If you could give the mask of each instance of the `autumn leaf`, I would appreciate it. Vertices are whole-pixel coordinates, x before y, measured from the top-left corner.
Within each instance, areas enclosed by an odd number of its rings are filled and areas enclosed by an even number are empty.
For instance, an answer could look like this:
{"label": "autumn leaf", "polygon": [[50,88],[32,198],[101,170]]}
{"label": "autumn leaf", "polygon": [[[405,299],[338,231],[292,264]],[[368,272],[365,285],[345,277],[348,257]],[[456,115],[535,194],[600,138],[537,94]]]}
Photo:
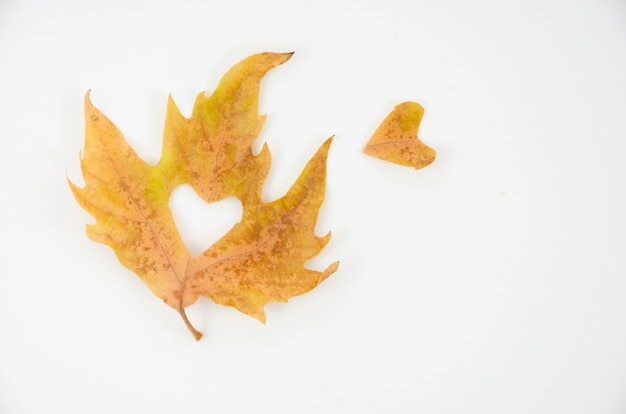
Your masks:
{"label": "autumn leaf", "polygon": [[[332,139],[328,139],[311,159],[285,196],[268,204],[261,200],[262,188],[270,167],[270,153],[266,144],[258,155],[252,155],[252,145],[262,128],[265,117],[257,114],[260,81],[267,72],[290,58],[291,54],[262,53],[248,57],[227,72],[212,95],[198,94],[191,118],[184,118],[171,97],[168,102],[161,160],[154,167],[140,159],[115,125],[92,104],[88,92],[85,98],[86,133],[81,168],[85,186],[81,188],[68,181],[78,203],[95,218],[95,223],[87,226],[87,234],[93,240],[110,246],[122,264],[137,274],[159,298],[179,312],[188,328],[199,341],[202,334],[194,328],[184,310],[203,295],[220,304],[233,307],[265,323],[264,305],[272,301],[283,301],[311,290],[337,270],[338,262],[332,263],[324,271],[308,270],[304,264],[319,253],[328,243],[330,236],[318,237],[314,232],[318,213],[324,199],[327,155]],[[168,203],[173,190],[186,182],[207,202],[215,202],[231,196],[239,197],[243,207],[242,218],[219,240],[197,258],[190,255],[175,225]]]}
{"label": "autumn leaf", "polygon": [[431,164],[436,156],[435,150],[424,144],[418,137],[418,130],[425,110],[420,104],[413,102],[405,102],[396,106],[377,129],[366,145],[363,152],[374,157],[401,165],[421,169]]}

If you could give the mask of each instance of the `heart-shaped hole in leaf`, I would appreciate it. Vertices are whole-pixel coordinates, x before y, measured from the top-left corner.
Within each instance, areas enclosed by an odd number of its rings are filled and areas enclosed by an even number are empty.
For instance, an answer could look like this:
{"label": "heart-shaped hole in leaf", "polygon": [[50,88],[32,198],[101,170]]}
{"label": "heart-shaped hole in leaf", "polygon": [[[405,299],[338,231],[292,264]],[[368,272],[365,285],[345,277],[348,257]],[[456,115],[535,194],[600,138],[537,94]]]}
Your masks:
{"label": "heart-shaped hole in leaf", "polygon": [[218,240],[235,224],[241,220],[243,210],[241,202],[235,197],[229,197],[218,202],[207,203],[198,196],[191,186],[185,184],[177,187],[172,193],[169,204],[173,217],[182,239],[192,257],[197,257]]}

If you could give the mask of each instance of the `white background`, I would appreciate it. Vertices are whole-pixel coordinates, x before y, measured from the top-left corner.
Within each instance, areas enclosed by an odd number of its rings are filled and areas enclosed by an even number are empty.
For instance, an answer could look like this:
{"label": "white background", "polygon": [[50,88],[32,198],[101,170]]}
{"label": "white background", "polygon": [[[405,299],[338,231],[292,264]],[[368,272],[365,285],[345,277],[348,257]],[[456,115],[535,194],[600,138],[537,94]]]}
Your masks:
{"label": "white background", "polygon": [[[0,413],[494,413],[625,413],[626,401],[626,4],[622,1],[338,1],[210,1],[36,1],[0,0]],[[274,159],[265,194],[267,201],[283,194],[318,147],[329,135],[336,134],[329,158],[327,199],[318,222],[318,235],[333,231],[331,243],[310,265],[320,270],[333,260],[341,260],[340,270],[316,289],[287,303],[267,305],[268,325],[204,299],[188,309],[189,318],[206,336],[197,344],[177,314],[120,264],[108,247],[89,241],[83,229],[92,219],[73,201],[65,176],[81,184],[79,154],[83,141],[83,95],[91,88],[93,102],[118,125],[141,156],[151,163],[158,161],[168,93],[188,115],[197,91],[212,90],[228,67],[254,52],[295,50],[294,58],[269,74],[262,83],[260,111],[269,115],[256,147],[267,141]],[[426,110],[419,137],[438,151],[436,162],[420,172],[367,157],[360,152],[367,139],[395,104],[407,100],[419,101]],[[171,203],[191,251],[201,251],[238,219],[236,208],[212,212],[183,188]]]}

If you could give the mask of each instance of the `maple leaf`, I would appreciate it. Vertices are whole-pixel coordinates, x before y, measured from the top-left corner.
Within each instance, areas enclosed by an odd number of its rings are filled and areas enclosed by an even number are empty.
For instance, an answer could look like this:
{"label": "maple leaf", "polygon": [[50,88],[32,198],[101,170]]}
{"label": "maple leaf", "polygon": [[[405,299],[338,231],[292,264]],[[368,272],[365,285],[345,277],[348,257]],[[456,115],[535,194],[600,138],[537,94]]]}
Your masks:
{"label": "maple leaf", "polygon": [[405,102],[397,105],[376,130],[363,150],[364,153],[386,161],[392,162],[400,165],[413,167],[418,170],[431,164],[436,156],[435,150],[424,144],[419,138],[417,134],[425,110],[420,104],[413,102]]}
{"label": "maple leaf", "polygon": [[[91,103],[88,92],[85,98],[86,133],[81,168],[85,186],[81,188],[67,180],[78,203],[95,218],[95,223],[87,226],[87,234],[93,240],[110,246],[122,264],[134,272],[149,286],[153,293],[178,312],[198,341],[203,335],[192,326],[185,313],[185,308],[196,302],[200,295],[208,296],[217,303],[230,306],[265,323],[264,306],[271,301],[283,301],[311,290],[338,269],[338,262],[331,263],[324,271],[308,270],[303,264],[319,253],[330,240],[330,232],[322,238],[313,234],[318,213],[324,199],[327,154],[333,137],[325,142],[307,164],[286,195],[272,202],[264,203],[261,199],[262,188],[270,167],[270,153],[266,144],[256,157],[252,152],[252,145],[262,127],[265,117],[257,114],[260,81],[269,70],[289,59],[292,54],[263,53],[247,57],[227,72],[212,95],[198,94],[191,118],[183,117],[173,101],[169,97],[161,160],[154,167],[140,159],[115,125]],[[230,196],[239,197],[243,207],[242,218],[219,240],[198,257],[191,257],[177,229],[168,202],[174,188],[187,182],[206,202],[215,202]]]}

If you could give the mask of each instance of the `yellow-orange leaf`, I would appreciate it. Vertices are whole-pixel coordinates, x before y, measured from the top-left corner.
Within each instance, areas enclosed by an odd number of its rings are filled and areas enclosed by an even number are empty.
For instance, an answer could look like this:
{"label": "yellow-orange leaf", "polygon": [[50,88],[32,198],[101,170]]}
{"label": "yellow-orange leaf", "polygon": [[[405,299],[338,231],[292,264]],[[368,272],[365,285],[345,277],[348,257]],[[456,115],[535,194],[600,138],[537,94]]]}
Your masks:
{"label": "yellow-orange leaf", "polygon": [[424,144],[418,137],[418,131],[424,112],[423,107],[416,102],[405,102],[397,105],[394,109],[381,124],[370,139],[363,151],[364,153],[378,158],[387,161],[417,169],[424,168],[433,162],[436,156],[435,150]]}
{"label": "yellow-orange leaf", "polygon": [[[286,195],[270,203],[261,202],[262,187],[270,167],[270,154],[267,146],[255,157],[252,152],[252,145],[263,125],[264,117],[257,114],[260,81],[267,72],[290,58],[291,54],[264,53],[251,56],[229,70],[211,96],[198,95],[191,118],[184,118],[170,97],[169,102],[161,158],[157,166],[151,166],[139,158],[113,123],[91,104],[88,93],[85,99],[86,134],[81,167],[86,187],[81,188],[70,182],[70,187],[79,204],[96,219],[95,224],[87,226],[87,234],[92,240],[109,245],[124,266],[135,272],[164,302],[179,312],[196,339],[202,336],[187,319],[185,308],[197,301],[200,295],[208,296],[217,303],[231,306],[265,323],[264,306],[271,301],[283,301],[312,289],[338,269],[338,261],[321,271],[307,269],[304,264],[319,253],[329,241],[330,233],[321,238],[314,234],[318,211],[324,199],[327,155],[332,138],[327,140],[309,162]],[[168,205],[170,195],[177,185],[188,183],[206,202],[215,202],[230,196],[237,196],[243,204],[242,220],[197,258],[190,255],[178,232]]]}

